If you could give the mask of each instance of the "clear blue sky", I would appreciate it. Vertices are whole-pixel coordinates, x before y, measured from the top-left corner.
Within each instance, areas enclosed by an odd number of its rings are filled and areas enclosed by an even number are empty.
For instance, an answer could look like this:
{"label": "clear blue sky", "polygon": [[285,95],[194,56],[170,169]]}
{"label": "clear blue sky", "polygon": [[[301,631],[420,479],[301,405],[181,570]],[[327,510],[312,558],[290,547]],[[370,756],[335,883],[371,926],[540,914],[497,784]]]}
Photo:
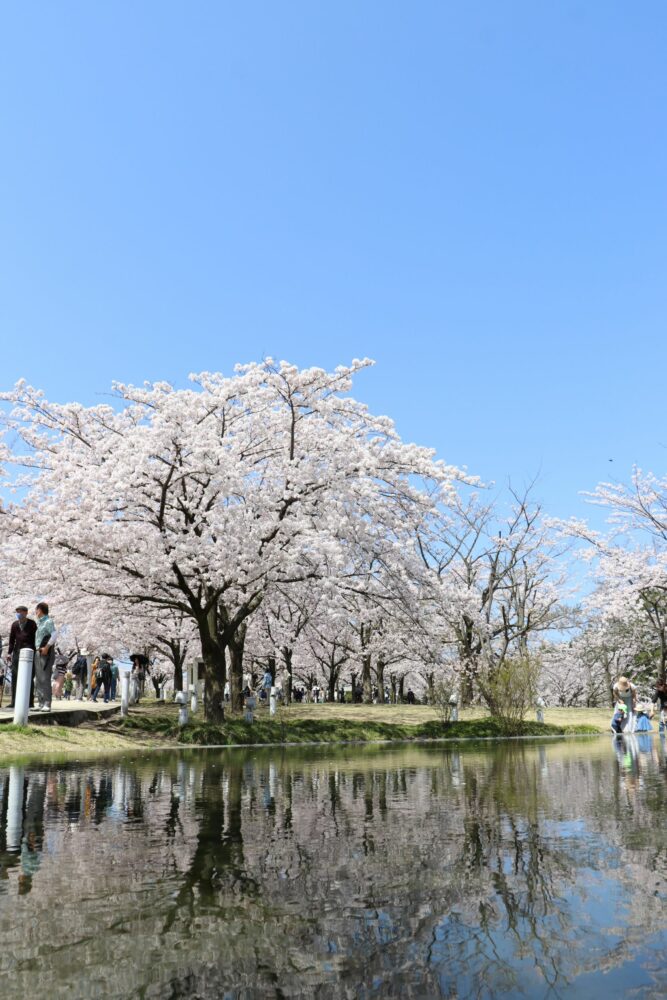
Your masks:
{"label": "clear blue sky", "polygon": [[634,461],[663,472],[667,455],[666,277],[667,223],[667,4],[621,0],[489,2],[192,2],[44,3],[4,4],[0,20],[0,87],[2,114],[0,284],[0,382],[4,387],[23,375],[55,398],[93,401],[114,379],[183,381],[189,371],[221,369],[266,355],[328,367],[367,354],[379,363],[359,380],[356,394],[395,419],[404,437],[435,446],[442,457],[499,483],[540,477],[539,491],[554,515],[585,512],[577,492],[608,476],[625,477]]}

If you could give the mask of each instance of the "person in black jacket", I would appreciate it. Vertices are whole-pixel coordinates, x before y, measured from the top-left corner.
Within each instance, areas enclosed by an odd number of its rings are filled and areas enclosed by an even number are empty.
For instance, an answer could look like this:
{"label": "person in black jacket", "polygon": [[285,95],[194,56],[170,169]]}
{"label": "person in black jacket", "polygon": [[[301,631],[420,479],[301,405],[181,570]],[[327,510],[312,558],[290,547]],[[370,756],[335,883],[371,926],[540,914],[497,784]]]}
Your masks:
{"label": "person in black jacket", "polygon": [[100,664],[97,670],[97,685],[93,693],[92,700],[96,702],[102,683],[104,686],[104,702],[108,704],[110,695],[111,680],[112,676],[111,671],[111,657],[107,654],[103,654]]}
{"label": "person in black jacket", "polygon": [[79,700],[83,700],[85,687],[86,687],[88,672],[88,665],[87,656],[81,652],[78,656],[72,669],[75,687],[75,697]]}
{"label": "person in black jacket", "polygon": [[[35,638],[37,627],[36,622],[28,617],[28,607],[21,605],[16,608],[16,619],[11,626],[8,647],[8,660],[11,664],[12,676],[12,684],[11,707],[15,705],[16,681],[18,674],[19,656],[22,649],[30,649],[35,650]],[[33,669],[30,690],[30,707],[34,706],[34,666]]]}

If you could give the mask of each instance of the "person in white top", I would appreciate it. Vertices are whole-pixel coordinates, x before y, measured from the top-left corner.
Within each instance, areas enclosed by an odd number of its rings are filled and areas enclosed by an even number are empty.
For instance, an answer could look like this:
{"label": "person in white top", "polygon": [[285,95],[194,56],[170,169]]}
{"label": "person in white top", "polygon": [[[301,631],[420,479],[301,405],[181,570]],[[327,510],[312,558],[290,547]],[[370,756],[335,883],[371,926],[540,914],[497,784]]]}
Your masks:
{"label": "person in white top", "polygon": [[57,637],[57,631],[53,622],[49,615],[49,610],[47,602],[39,602],[36,607],[37,628],[35,638],[34,678],[35,682],[35,692],[38,708],[44,711],[51,711],[52,683],[52,673],[55,656],[55,644]]}
{"label": "person in white top", "polygon": [[614,700],[622,702],[626,708],[626,721],[622,731],[625,733],[635,733],[636,717],[635,713],[637,701],[637,687],[629,681],[627,677],[621,676],[616,682],[613,688],[613,694]]}

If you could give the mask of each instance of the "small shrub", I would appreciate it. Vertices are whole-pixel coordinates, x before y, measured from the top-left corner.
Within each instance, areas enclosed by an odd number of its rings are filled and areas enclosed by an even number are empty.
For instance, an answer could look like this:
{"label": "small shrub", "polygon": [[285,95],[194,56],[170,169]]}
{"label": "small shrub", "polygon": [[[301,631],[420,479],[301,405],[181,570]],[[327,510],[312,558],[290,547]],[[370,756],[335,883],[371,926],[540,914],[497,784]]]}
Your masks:
{"label": "small shrub", "polygon": [[489,708],[498,719],[504,731],[508,733],[516,733],[522,730],[522,723],[528,712],[535,704],[538,694],[538,682],[540,671],[540,663],[537,657],[530,656],[505,659],[488,677],[485,685],[484,696]]}
{"label": "small shrub", "polygon": [[454,683],[443,681],[438,681],[433,686],[431,696],[431,703],[438,713],[440,719],[443,724],[449,723],[451,717],[452,705],[450,699],[455,690]]}

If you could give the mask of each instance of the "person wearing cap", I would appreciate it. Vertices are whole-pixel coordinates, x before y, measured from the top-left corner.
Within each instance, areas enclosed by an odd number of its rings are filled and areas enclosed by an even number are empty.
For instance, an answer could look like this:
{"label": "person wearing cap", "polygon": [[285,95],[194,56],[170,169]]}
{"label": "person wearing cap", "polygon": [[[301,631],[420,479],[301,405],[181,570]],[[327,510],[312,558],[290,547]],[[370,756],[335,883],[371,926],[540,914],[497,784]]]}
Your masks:
{"label": "person wearing cap", "polygon": [[636,686],[629,681],[627,677],[621,676],[616,682],[613,689],[613,696],[615,701],[622,702],[625,706],[627,712],[625,725],[623,727],[623,732],[632,734],[635,730],[635,708],[637,700],[637,691]]}
{"label": "person wearing cap", "polygon": [[[15,608],[16,619],[11,626],[9,638],[7,662],[11,665],[12,677],[12,684],[11,707],[15,706],[16,679],[18,674],[19,655],[22,649],[30,649],[35,650],[35,638],[37,627],[36,622],[28,617],[28,608],[24,605],[20,605]],[[33,707],[34,687],[34,665],[31,680],[29,706]]]}
{"label": "person wearing cap", "polygon": [[49,608],[47,602],[39,602],[36,607],[37,625],[35,637],[35,682],[38,704],[40,709],[47,712],[51,710],[52,684],[52,673],[55,656],[55,644],[57,636],[55,625],[49,615]]}

